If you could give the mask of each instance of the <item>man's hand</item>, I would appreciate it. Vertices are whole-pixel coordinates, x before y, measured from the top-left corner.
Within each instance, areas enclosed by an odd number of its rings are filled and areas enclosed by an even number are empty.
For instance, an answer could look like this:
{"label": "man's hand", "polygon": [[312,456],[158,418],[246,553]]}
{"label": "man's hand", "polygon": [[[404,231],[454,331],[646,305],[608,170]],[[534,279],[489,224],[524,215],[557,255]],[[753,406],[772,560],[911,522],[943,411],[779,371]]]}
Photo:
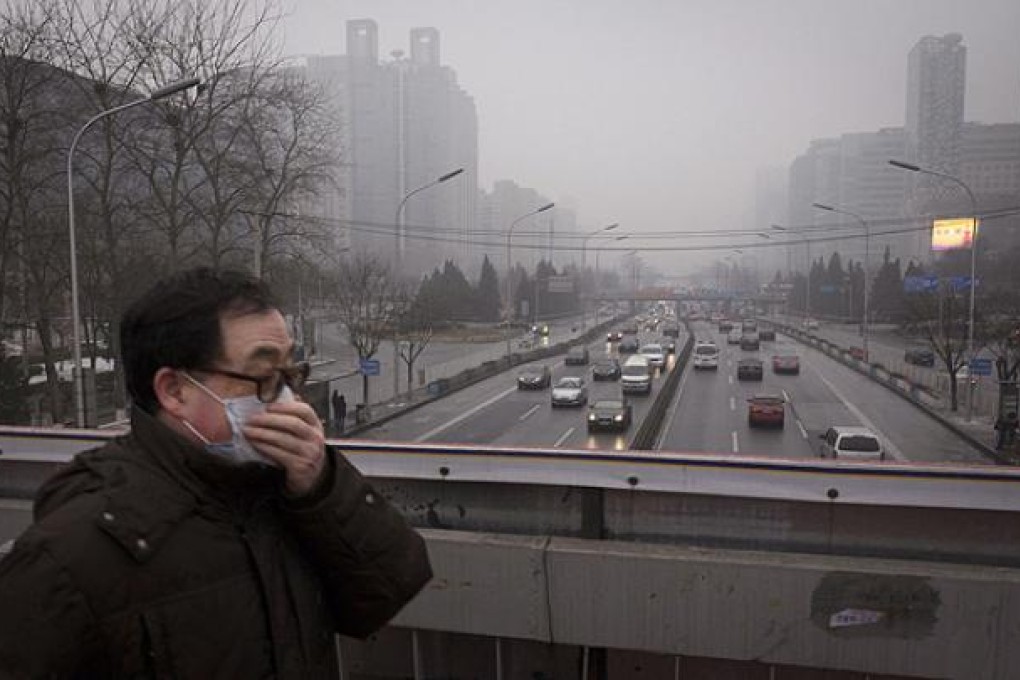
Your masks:
{"label": "man's hand", "polygon": [[244,434],[258,452],[279,464],[286,472],[286,486],[288,493],[297,496],[305,495],[311,491],[320,477],[326,464],[323,427],[314,410],[306,403],[297,401],[269,403],[266,413],[252,416],[243,429]]}

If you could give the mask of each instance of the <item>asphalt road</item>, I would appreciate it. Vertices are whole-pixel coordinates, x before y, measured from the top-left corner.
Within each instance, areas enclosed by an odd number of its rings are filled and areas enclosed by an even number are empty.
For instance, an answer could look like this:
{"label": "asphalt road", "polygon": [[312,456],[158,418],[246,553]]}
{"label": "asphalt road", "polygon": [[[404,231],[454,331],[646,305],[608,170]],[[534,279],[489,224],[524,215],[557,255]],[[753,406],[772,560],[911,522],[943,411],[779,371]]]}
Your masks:
{"label": "asphalt road", "polygon": [[[695,324],[696,338],[715,340],[722,352],[719,371],[689,371],[683,379],[660,440],[661,450],[799,458],[817,456],[820,435],[831,425],[864,425],[879,434],[892,460],[924,462],[955,462],[986,464],[987,460],[962,439],[892,392],[822,354],[778,334],[776,342],[763,342],[758,352],[744,351],[737,346],[726,344],[725,337],[706,321]],[[747,422],[747,397],[757,393],[783,393],[787,399],[786,426],[782,429],[750,428]],[[757,356],[766,363],[763,382],[741,382],[736,379],[736,363],[742,356]],[[781,352],[794,352],[802,358],[800,375],[775,375],[771,370],[771,356]]]}
{"label": "asphalt road", "polygon": [[[545,361],[520,366],[515,370],[483,381],[365,433],[369,439],[514,447],[626,450],[639,422],[657,395],[663,381],[662,373],[656,374],[651,395],[628,395],[634,410],[634,423],[627,433],[588,433],[586,423],[587,408],[551,408],[549,390],[518,390],[516,384],[517,375],[528,367],[545,363],[552,369],[553,381],[565,375],[578,375],[586,378],[589,390],[589,403],[601,398],[618,398],[621,394],[619,381],[591,381],[591,366],[565,366],[560,356]],[[616,356],[616,343],[597,342],[588,346],[593,359],[608,354]],[[643,343],[661,339],[657,333],[644,333],[639,336]],[[676,357],[670,355],[668,364],[671,368]],[[677,343],[681,348],[685,338],[682,334]]]}

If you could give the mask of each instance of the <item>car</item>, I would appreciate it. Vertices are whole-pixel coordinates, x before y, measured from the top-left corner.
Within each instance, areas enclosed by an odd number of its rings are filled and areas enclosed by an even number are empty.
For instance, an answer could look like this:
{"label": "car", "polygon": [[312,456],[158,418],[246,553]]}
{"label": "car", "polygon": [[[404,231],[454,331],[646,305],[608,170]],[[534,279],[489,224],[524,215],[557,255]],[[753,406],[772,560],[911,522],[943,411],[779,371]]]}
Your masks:
{"label": "car", "polygon": [[757,321],[754,319],[743,319],[741,323],[741,329],[743,333],[757,333]]}
{"label": "car", "polygon": [[587,428],[589,432],[602,431],[625,431],[630,427],[632,420],[632,408],[627,399],[600,399],[590,405],[587,418]]}
{"label": "car", "polygon": [[551,382],[551,369],[547,366],[543,366],[527,369],[518,375],[517,382],[517,387],[522,390],[531,389],[543,389],[550,386]]}
{"label": "car", "polygon": [[785,399],[782,395],[768,394],[759,394],[748,398],[748,423],[749,427],[766,426],[784,427],[785,421]]}
{"label": "car", "polygon": [[569,348],[564,361],[565,365],[587,365],[590,359],[589,350],[584,346],[577,346]]}
{"label": "car", "polygon": [[727,338],[727,343],[732,345],[736,345],[740,344],[743,335],[740,329],[736,328],[732,328],[728,333]]}
{"label": "car", "polygon": [[623,338],[623,334],[620,330],[616,329],[617,330],[612,330],[607,333],[607,342],[618,342]]}
{"label": "car", "polygon": [[586,405],[588,400],[588,391],[584,379],[578,376],[566,376],[560,378],[552,388],[551,393],[551,404],[553,407],[564,406],[574,406],[578,407]]}
{"label": "car", "polygon": [[728,333],[733,330],[733,323],[730,321],[725,319],[718,322],[718,329],[720,333]]}
{"label": "car", "polygon": [[650,394],[652,389],[652,368],[647,357],[641,354],[636,354],[627,359],[621,369],[621,390],[625,393],[635,393]]}
{"label": "car", "polygon": [[851,346],[848,351],[851,357],[855,359],[863,361],[867,361],[867,353],[862,347],[856,346]]}
{"label": "car", "polygon": [[775,341],[776,336],[775,334],[775,330],[771,328],[764,328],[758,331],[758,336],[761,341]]}
{"label": "car", "polygon": [[818,329],[819,325],[818,321],[814,319],[808,318],[803,321],[803,328],[811,330]]}
{"label": "car", "polygon": [[821,440],[820,453],[821,457],[830,457],[836,459],[873,461],[884,461],[886,457],[885,451],[880,439],[876,434],[867,428],[856,426],[831,426],[825,433],[818,435]]}
{"label": "car", "polygon": [[622,339],[618,345],[617,349],[620,354],[632,354],[638,352],[640,346],[637,337],[633,336],[627,336]]}
{"label": "car", "polygon": [[718,347],[714,342],[706,341],[698,341],[695,345],[693,352],[694,369],[717,369],[718,365],[720,352]]}
{"label": "car", "polygon": [[662,333],[664,336],[669,337],[678,338],[680,330],[678,325],[674,323],[667,323],[663,328]]}
{"label": "car", "polygon": [[621,327],[621,333],[624,335],[636,335],[639,331],[637,323],[633,322],[630,322]]}
{"label": "car", "polygon": [[607,380],[611,381],[618,380],[621,374],[621,366],[617,359],[611,357],[607,357],[596,360],[592,367],[592,379],[596,381],[603,381]]}
{"label": "car", "polygon": [[911,364],[928,367],[933,367],[935,363],[935,353],[929,348],[908,348],[904,353],[904,361]]}
{"label": "car", "polygon": [[548,337],[549,333],[549,328],[547,324],[535,324],[531,326],[531,331],[533,335],[544,337]]}
{"label": "car", "polygon": [[746,358],[738,360],[737,371],[737,376],[738,380],[757,380],[759,381],[763,379],[763,363],[760,359],[752,358]]}
{"label": "car", "polygon": [[676,341],[669,337],[664,337],[660,343],[667,354],[676,354]]}
{"label": "car", "polygon": [[647,358],[650,366],[654,368],[661,368],[665,366],[665,351],[660,343],[649,343],[644,345],[640,348],[639,353]]}
{"label": "car", "polygon": [[772,368],[774,373],[779,374],[799,374],[800,370],[800,365],[799,356],[794,354],[782,354],[780,355],[773,355],[772,360]]}
{"label": "car", "polygon": [[760,349],[760,342],[757,332],[746,332],[742,334],[739,342],[741,350],[756,351]]}

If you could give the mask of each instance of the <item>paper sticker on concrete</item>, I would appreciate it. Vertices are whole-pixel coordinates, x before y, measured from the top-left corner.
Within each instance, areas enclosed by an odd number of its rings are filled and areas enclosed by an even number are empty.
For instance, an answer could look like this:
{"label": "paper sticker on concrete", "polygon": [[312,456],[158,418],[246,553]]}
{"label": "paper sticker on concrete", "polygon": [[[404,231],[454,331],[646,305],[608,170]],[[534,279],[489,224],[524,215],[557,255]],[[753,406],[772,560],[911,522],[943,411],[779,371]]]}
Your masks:
{"label": "paper sticker on concrete", "polygon": [[830,616],[829,624],[830,628],[867,625],[876,623],[884,617],[884,613],[878,611],[858,609],[845,609]]}
{"label": "paper sticker on concrete", "polygon": [[925,577],[888,574],[841,572],[829,572],[819,583],[812,594],[811,617],[813,623],[831,635],[842,637],[886,637],[920,639],[932,635],[937,622],[941,601],[939,594]]}

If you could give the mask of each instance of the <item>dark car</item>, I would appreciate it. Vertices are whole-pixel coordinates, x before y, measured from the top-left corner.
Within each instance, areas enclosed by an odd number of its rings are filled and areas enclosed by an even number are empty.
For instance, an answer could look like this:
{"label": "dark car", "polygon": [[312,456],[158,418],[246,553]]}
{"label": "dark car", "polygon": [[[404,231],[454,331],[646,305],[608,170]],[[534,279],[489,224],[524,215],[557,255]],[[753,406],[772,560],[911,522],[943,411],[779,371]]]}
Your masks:
{"label": "dark car", "polygon": [[663,327],[662,334],[667,337],[679,338],[679,326],[674,323],[668,323]]}
{"label": "dark car", "polygon": [[757,351],[760,347],[759,335],[755,332],[749,332],[742,335],[739,342],[741,350]]}
{"label": "dark car", "polygon": [[748,424],[752,427],[765,425],[783,428],[785,421],[785,398],[780,395],[762,394],[748,398]]}
{"label": "dark car", "polygon": [[935,354],[931,349],[925,348],[910,348],[905,351],[904,356],[904,360],[908,363],[920,366],[933,367],[935,363]]}
{"label": "dark car", "polygon": [[528,369],[519,374],[517,381],[517,385],[518,389],[536,389],[540,390],[549,387],[551,383],[551,371],[548,366],[542,366]]}
{"label": "dark car", "polygon": [[619,380],[621,373],[621,368],[619,362],[614,358],[603,358],[595,361],[592,368],[592,379],[596,381],[610,381]]}
{"label": "dark car", "polygon": [[629,336],[622,339],[618,345],[618,350],[620,354],[634,353],[638,352],[640,345],[637,336]]}
{"label": "dark car", "polygon": [[676,342],[673,338],[665,337],[659,343],[667,354],[676,354]]}
{"label": "dark car", "polygon": [[590,405],[587,420],[587,428],[589,432],[600,431],[625,431],[630,427],[632,420],[632,407],[626,399],[607,399],[596,401]]}
{"label": "dark car", "polygon": [[619,330],[612,330],[607,333],[607,342],[617,342],[621,340],[623,336],[622,332]]}
{"label": "dark car", "polygon": [[564,360],[566,365],[588,365],[590,356],[587,347],[581,346],[576,346],[569,349]]}
{"label": "dark car", "polygon": [[720,333],[729,333],[733,329],[733,325],[731,321],[725,320],[721,320],[718,325],[718,329]]}
{"label": "dark car", "polygon": [[763,328],[758,332],[758,336],[761,341],[775,341],[775,330],[771,328]]}
{"label": "dark car", "polygon": [[738,380],[755,380],[759,381],[763,379],[763,361],[753,358],[740,359],[737,368],[737,376]]}
{"label": "dark car", "polygon": [[773,372],[777,374],[799,374],[800,370],[800,365],[799,356],[792,354],[786,354],[784,355],[774,355],[772,358],[772,364]]}
{"label": "dark car", "polygon": [[638,325],[634,322],[630,322],[621,327],[622,334],[627,335],[636,335],[638,332]]}

